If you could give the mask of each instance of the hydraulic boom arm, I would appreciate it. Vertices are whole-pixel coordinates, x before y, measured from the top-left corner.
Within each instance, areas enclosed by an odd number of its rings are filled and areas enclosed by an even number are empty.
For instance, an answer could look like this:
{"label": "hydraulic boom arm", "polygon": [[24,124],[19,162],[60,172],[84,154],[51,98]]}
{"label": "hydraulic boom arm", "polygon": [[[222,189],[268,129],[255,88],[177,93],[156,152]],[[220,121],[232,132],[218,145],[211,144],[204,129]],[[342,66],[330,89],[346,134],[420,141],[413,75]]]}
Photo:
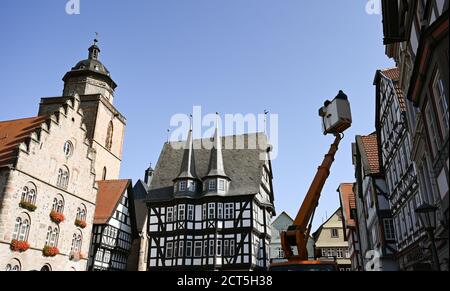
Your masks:
{"label": "hydraulic boom arm", "polygon": [[292,226],[286,231],[281,233],[281,242],[285,257],[288,260],[294,257],[291,247],[296,245],[299,254],[294,259],[304,260],[308,260],[307,245],[313,216],[316,208],[324,185],[330,173],[330,169],[334,161],[335,155],[338,149],[339,144],[343,137],[340,133],[336,133],[334,142],[331,146],[316,174]]}

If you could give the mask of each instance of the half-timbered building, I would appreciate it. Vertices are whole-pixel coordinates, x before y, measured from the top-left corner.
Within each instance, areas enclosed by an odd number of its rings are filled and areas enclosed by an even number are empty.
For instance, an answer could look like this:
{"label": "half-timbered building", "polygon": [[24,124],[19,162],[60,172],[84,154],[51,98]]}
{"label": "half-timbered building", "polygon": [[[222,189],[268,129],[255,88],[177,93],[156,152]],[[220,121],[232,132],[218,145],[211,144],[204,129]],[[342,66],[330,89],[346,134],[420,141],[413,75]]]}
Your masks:
{"label": "half-timbered building", "polygon": [[[165,143],[158,162],[149,191],[148,210],[148,235],[149,239],[147,267],[149,271],[156,270],[251,270],[267,268],[269,263],[269,247],[271,236],[269,225],[274,213],[274,197],[272,185],[272,170],[270,158],[270,148],[265,134],[255,134],[221,137],[217,128],[213,139],[193,140],[191,129],[186,142]],[[222,150],[222,144],[234,146],[232,150],[228,146]],[[203,145],[210,143],[209,149]]]}
{"label": "half-timbered building", "polygon": [[425,258],[420,242],[425,233],[420,226],[419,221],[414,210],[422,204],[422,200],[415,167],[411,159],[411,136],[406,117],[406,105],[403,93],[399,83],[399,68],[384,69],[377,72],[374,83],[376,87],[376,126],[379,140],[381,164],[385,177],[387,189],[387,196],[389,200],[396,233],[395,234],[398,251],[396,255],[400,268],[406,270],[423,269],[423,262]]}
{"label": "half-timbered building", "polygon": [[128,258],[131,250],[132,242],[137,236],[132,185],[130,180],[111,180],[107,181],[98,181],[97,205],[94,216],[94,222],[88,267],[88,271],[126,271]]}

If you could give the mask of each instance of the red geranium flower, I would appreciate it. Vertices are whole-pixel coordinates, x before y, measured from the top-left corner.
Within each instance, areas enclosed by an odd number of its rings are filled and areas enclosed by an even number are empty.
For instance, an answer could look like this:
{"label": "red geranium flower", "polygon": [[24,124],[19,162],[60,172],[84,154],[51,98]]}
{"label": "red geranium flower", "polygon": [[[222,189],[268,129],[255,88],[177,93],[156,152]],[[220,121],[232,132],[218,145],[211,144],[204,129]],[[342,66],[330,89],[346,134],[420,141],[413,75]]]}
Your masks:
{"label": "red geranium flower", "polygon": [[29,243],[25,241],[13,240],[12,241],[10,245],[11,250],[17,252],[23,252],[27,251],[30,247]]}
{"label": "red geranium flower", "polygon": [[53,257],[59,254],[60,253],[58,248],[57,247],[45,246],[43,250],[43,255],[47,257]]}
{"label": "red geranium flower", "polygon": [[83,229],[86,228],[87,224],[86,221],[76,219],[75,221],[75,225]]}
{"label": "red geranium flower", "polygon": [[51,211],[50,216],[51,220],[54,222],[58,224],[64,221],[65,219],[64,215],[63,214],[56,211]]}

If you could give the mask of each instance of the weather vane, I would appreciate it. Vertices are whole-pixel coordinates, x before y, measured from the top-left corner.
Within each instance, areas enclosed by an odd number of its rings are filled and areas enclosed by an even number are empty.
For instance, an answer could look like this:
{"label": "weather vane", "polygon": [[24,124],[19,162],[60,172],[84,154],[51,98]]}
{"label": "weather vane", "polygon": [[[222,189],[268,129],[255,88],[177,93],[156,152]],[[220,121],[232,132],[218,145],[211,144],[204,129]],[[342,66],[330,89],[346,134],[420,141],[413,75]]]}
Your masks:
{"label": "weather vane", "polygon": [[95,44],[99,42],[99,33],[97,32],[95,32],[95,37],[94,42]]}

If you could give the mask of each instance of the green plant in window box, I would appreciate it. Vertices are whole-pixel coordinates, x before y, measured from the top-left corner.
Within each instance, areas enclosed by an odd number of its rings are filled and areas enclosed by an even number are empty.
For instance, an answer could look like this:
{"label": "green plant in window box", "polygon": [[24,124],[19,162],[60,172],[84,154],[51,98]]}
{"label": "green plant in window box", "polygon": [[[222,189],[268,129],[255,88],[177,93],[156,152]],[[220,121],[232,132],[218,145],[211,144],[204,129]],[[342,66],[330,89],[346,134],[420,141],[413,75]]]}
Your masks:
{"label": "green plant in window box", "polygon": [[34,212],[37,208],[37,206],[32,203],[25,201],[21,201],[19,204],[20,207],[30,211],[30,212]]}

